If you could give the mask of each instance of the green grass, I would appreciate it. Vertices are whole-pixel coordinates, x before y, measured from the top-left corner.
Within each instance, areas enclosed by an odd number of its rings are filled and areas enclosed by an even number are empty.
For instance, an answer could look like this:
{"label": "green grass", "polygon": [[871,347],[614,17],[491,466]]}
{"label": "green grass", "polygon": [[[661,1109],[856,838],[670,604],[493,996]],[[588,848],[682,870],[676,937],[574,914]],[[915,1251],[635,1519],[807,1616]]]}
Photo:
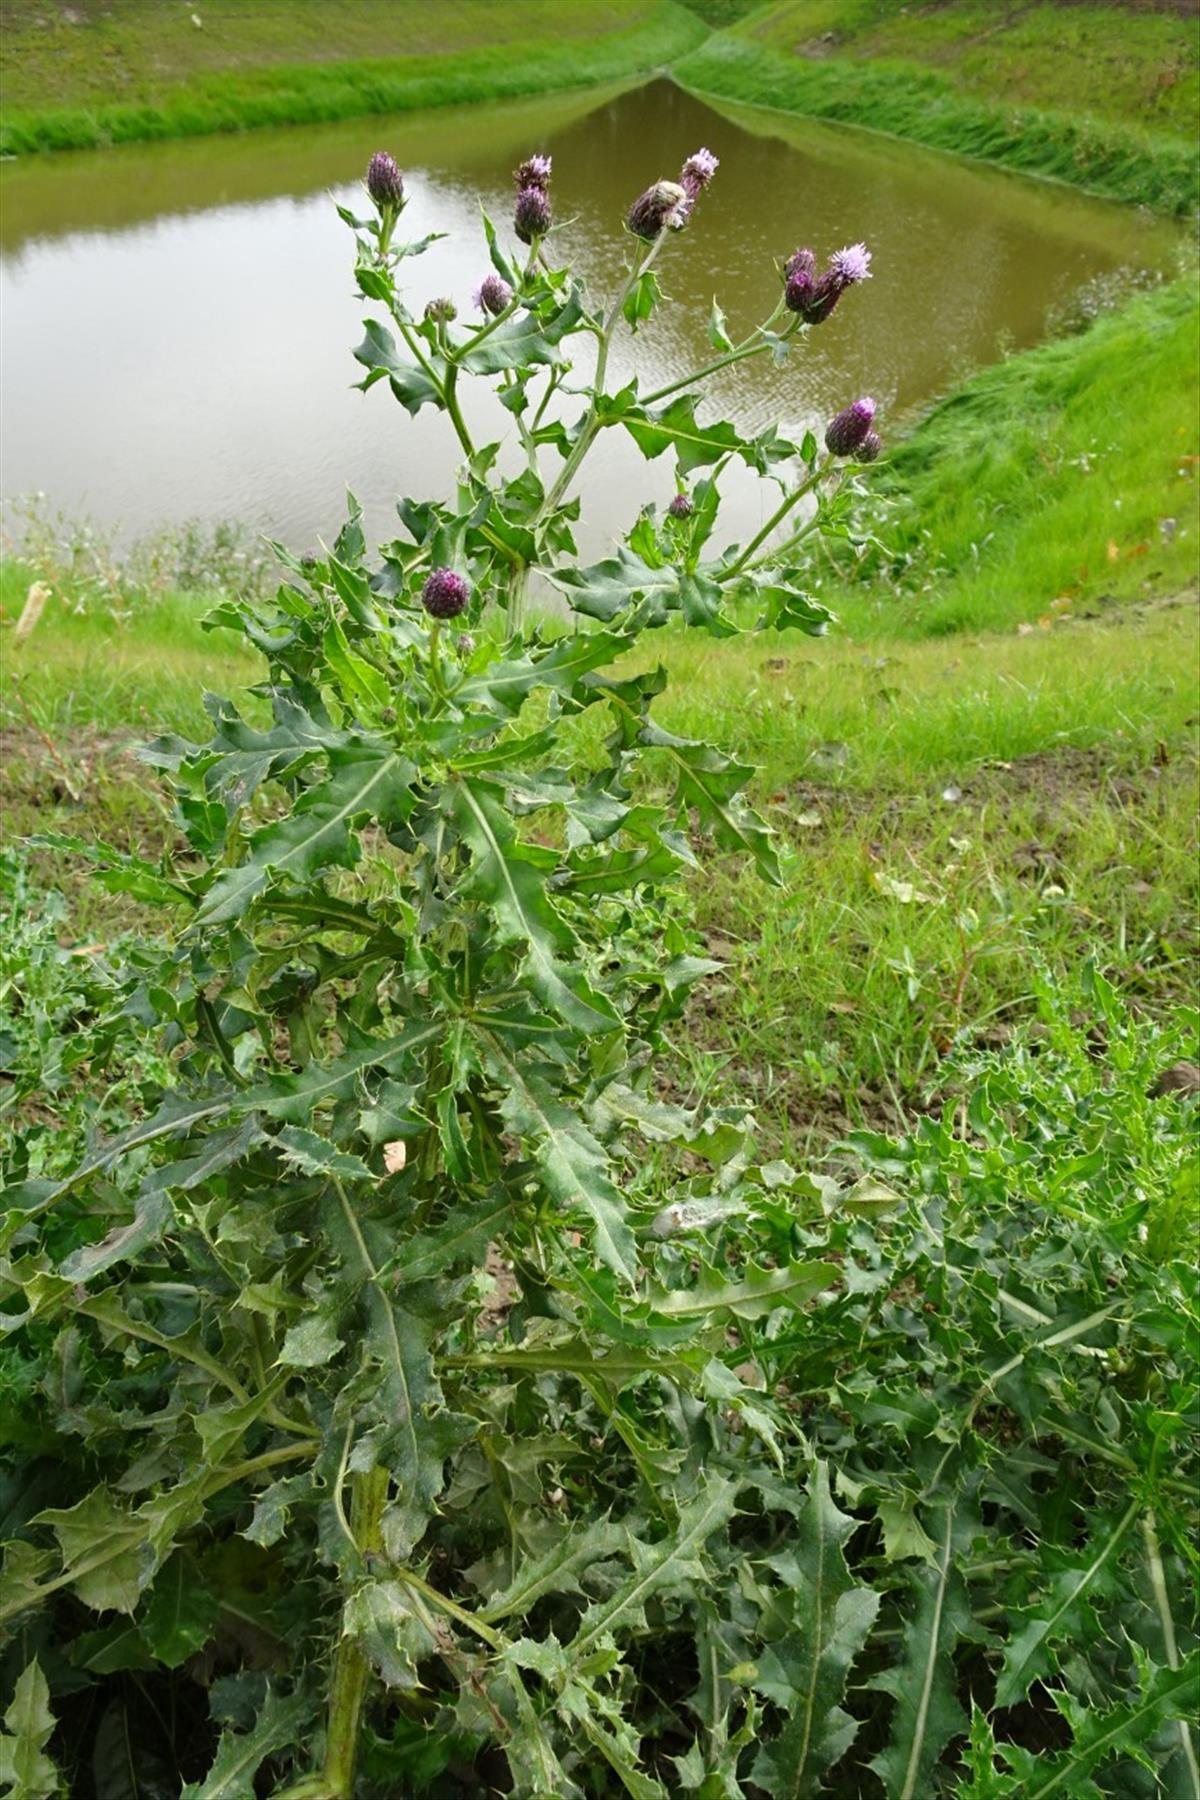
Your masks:
{"label": "green grass", "polygon": [[996,363],[955,388],[893,449],[873,480],[892,504],[879,529],[892,551],[888,575],[838,602],[859,629],[922,635],[973,627],[1002,629],[1056,610],[1086,611],[1150,592],[1170,592],[1195,584],[1200,530],[1197,490],[1200,480],[1200,346],[1193,279],[1186,278],[1100,315],[1086,331]]}
{"label": "green grass", "polygon": [[321,0],[280,0],[250,7],[237,0],[201,0],[196,9],[204,24],[197,30],[187,7],[130,0],[73,9],[83,22],[66,24],[64,12],[8,1],[0,50],[4,103],[0,153],[18,154],[347,118],[534,94],[592,85],[660,67],[702,42],[707,29],[692,11],[669,0],[642,7],[633,0],[586,0],[565,7],[556,0],[523,0],[521,7],[501,7],[488,0],[451,0],[430,9],[366,0],[331,8]]}
{"label": "green grass", "polygon": [[[1066,970],[1093,950],[1139,1004],[1159,1009],[1186,993],[1195,932],[1196,606],[1133,603],[1107,621],[1061,620],[1045,630],[883,644],[840,633],[822,642],[790,638],[715,643],[692,632],[653,640],[673,679],[658,711],[669,728],[709,736],[760,766],[753,795],[782,837],[786,884],[768,889],[735,860],[709,855],[691,893],[697,919],[728,973],[706,989],[681,1040],[684,1085],[693,1091],[714,1083],[757,1106],[771,1145],[790,1155],[814,1152],[854,1121],[904,1118],[937,1090],[940,1060],[957,1033],[991,1042],[1029,1009],[1033,955]],[[6,740],[4,824],[9,838],[48,828],[92,831],[127,848],[157,849],[172,837],[165,801],[128,747],[158,730],[201,731],[200,687],[244,694],[261,668],[229,638],[201,634],[196,599],[161,602],[124,627],[52,605],[25,646],[8,645],[0,722]],[[84,875],[43,856],[38,871],[46,885],[66,881],[74,933],[90,942],[139,921],[129,902],[93,892]],[[24,592],[25,571],[4,571],[6,616]]]}
{"label": "green grass", "polygon": [[1200,199],[1200,175],[1193,125],[1200,100],[1195,26],[1181,18],[1110,6],[985,7],[976,0],[898,8],[881,0],[795,0],[761,9],[682,59],[674,72],[686,86],[702,93],[870,128],[1176,214],[1188,213]]}

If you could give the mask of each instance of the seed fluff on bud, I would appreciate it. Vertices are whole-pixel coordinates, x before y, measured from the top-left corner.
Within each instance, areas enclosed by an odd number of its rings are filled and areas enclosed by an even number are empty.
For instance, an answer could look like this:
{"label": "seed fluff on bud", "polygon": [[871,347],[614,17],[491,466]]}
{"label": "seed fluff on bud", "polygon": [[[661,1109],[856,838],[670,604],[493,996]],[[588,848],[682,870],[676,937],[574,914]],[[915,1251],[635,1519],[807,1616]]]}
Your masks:
{"label": "seed fluff on bud", "polygon": [[520,189],[517,196],[514,215],[514,230],[521,241],[528,244],[541,237],[550,229],[552,215],[549,197],[542,186],[529,185]]}
{"label": "seed fluff on bud", "polygon": [[376,151],[369,161],[366,177],[366,186],[371,199],[381,211],[388,209],[398,209],[403,206],[405,197],[402,174],[394,158],[386,151]]}
{"label": "seed fluff on bud", "polygon": [[825,435],[826,448],[835,456],[848,456],[857,452],[871,431],[876,411],[875,401],[869,397],[862,397],[837,414],[827,427]]}
{"label": "seed fluff on bud", "polygon": [[492,272],[483,279],[474,293],[474,303],[478,310],[494,317],[504,313],[513,300],[513,289],[502,277]]}
{"label": "seed fluff on bud", "polygon": [[691,205],[685,189],[680,184],[660,179],[637,198],[631,207],[627,219],[629,230],[643,240],[652,241],[665,229],[681,229],[690,215]]}
{"label": "seed fluff on bud", "polygon": [[462,575],[448,568],[437,568],[432,571],[425,581],[421,596],[426,611],[437,620],[451,619],[462,613],[467,607],[470,595],[470,585]]}

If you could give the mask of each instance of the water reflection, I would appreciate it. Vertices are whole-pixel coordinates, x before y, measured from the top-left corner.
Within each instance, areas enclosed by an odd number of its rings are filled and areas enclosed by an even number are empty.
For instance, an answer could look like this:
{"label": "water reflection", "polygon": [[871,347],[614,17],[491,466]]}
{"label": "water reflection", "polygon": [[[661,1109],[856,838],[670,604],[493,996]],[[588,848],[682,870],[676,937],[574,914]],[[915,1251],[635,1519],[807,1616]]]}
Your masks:
{"label": "water reflection", "polygon": [[[962,165],[890,142],[765,113],[711,107],[661,81],[612,93],[74,156],[8,168],[0,185],[0,299],[6,388],[1,431],[5,493],[44,489],[56,503],[133,531],[187,516],[245,518],[300,545],[335,528],[347,484],[361,497],[374,530],[390,533],[394,493],[443,493],[454,479],[454,441],[428,411],[414,423],[381,388],[360,396],[350,355],[364,311],[349,282],[349,236],[334,214],[328,192],[351,204],[370,150],[385,142],[408,172],[407,232],[451,234],[414,268],[413,302],[449,293],[463,311],[487,264],[477,217],[480,202],[507,224],[513,162],[533,147],[552,150],[563,243],[601,293],[619,280],[627,243],[619,225],[631,196],[702,143],[719,153],[722,166],[691,227],[663,259],[663,283],[677,302],[615,356],[618,378],[637,364],[648,385],[663,385],[706,360],[709,302],[718,295],[737,336],[772,308],[779,288],[775,264],[801,241],[823,253],[860,237],[872,244],[875,273],[780,371],[761,361],[729,372],[710,390],[711,402],[753,428],[779,418],[788,432],[818,423],[858,392],[872,392],[894,419],[966,367],[1043,336],[1048,315],[1089,280],[1128,265],[1158,267],[1170,261],[1174,235],[1119,209]],[[673,487],[667,461],[647,467],[622,435],[604,437],[584,486],[585,550],[600,550],[648,497],[664,498]],[[769,502],[747,476],[736,478],[725,524],[744,534]],[[471,425],[508,433],[510,418],[479,395],[467,404]]]}

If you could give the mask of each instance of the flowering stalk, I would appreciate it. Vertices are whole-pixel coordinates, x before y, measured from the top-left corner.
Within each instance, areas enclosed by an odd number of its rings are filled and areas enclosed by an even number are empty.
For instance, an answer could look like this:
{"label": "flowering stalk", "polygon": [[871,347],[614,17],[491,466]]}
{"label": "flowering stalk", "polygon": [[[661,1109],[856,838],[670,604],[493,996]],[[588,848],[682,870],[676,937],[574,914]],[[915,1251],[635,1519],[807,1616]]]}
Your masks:
{"label": "flowering stalk", "polygon": [[744,571],[749,564],[754,552],[771,534],[780,522],[791,512],[801,499],[817,486],[831,465],[833,456],[827,455],[821,460],[808,478],[788,493],[760,530],[751,540],[734,563],[725,567],[723,573],[727,580]]}

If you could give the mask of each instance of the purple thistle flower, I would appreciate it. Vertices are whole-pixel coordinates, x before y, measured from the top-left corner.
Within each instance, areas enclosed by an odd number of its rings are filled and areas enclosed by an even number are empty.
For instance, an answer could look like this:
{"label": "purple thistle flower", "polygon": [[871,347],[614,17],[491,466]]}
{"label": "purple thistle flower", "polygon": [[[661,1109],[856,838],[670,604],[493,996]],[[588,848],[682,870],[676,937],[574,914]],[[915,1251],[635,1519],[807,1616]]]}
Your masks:
{"label": "purple thistle flower", "polygon": [[651,242],[666,228],[681,229],[690,215],[691,203],[685,189],[676,183],[660,179],[634,201],[626,220],[630,231],[640,238]]}
{"label": "purple thistle flower", "polygon": [[390,208],[398,210],[403,206],[405,198],[402,173],[393,157],[385,151],[378,151],[371,156],[366,175],[366,186],[371,199],[381,211]]}
{"label": "purple thistle flower", "polygon": [[835,253],[830,259],[829,267],[831,272],[845,286],[853,285],[870,278],[871,253],[863,242],[846,247]]}
{"label": "purple thistle flower", "polygon": [[457,316],[457,306],[451,298],[443,296],[430,300],[424,310],[424,316],[427,321],[446,323],[452,322]]}
{"label": "purple thistle flower", "polygon": [[676,520],[685,520],[692,516],[694,509],[694,503],[691,497],[685,492],[678,492],[671,500],[667,509],[669,517]]}
{"label": "purple thistle flower", "polygon": [[470,596],[470,585],[463,576],[448,568],[437,568],[432,571],[423,585],[421,597],[426,611],[436,620],[444,620],[456,617],[466,609]]}
{"label": "purple thistle flower", "polygon": [[710,181],[719,166],[719,159],[708,149],[703,147],[684,161],[680,176],[680,182],[690,200],[694,202]]}
{"label": "purple thistle flower", "polygon": [[513,298],[513,289],[502,277],[494,272],[486,276],[475,291],[473,298],[477,309],[494,317],[506,311]]}
{"label": "purple thistle flower", "polygon": [[810,248],[802,247],[796,250],[785,265],[785,303],[791,311],[803,314],[811,299],[815,283],[815,273],[816,261],[814,252]]}
{"label": "purple thistle flower", "polygon": [[538,153],[524,159],[514,172],[514,179],[519,190],[531,187],[537,188],[544,192],[548,190],[551,177],[552,160],[550,156]]}
{"label": "purple thistle flower", "polygon": [[518,238],[527,245],[546,234],[551,224],[551,208],[548,196],[542,187],[530,185],[521,189],[517,195],[514,217],[514,229]]}
{"label": "purple thistle flower", "polygon": [[862,397],[838,413],[828,426],[825,435],[826,448],[835,456],[848,456],[858,451],[871,430],[876,411],[876,404],[871,397]]}
{"label": "purple thistle flower", "polygon": [[875,461],[882,449],[882,441],[878,433],[871,428],[866,434],[854,452],[855,458],[859,463],[869,463]]}

